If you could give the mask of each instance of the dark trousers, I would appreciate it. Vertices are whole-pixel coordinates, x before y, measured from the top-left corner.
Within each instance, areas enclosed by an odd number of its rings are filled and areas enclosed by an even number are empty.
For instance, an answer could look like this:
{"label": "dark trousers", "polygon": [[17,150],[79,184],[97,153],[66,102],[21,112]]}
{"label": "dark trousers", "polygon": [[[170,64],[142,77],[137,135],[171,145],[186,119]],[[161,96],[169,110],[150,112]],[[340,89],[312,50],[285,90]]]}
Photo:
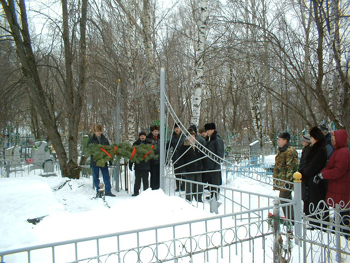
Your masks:
{"label": "dark trousers", "polygon": [[188,180],[194,181],[195,182],[191,183],[186,182],[186,199],[191,202],[193,198],[194,197],[196,201],[201,202],[202,202],[203,185],[199,185],[195,183],[198,182],[202,183],[202,175],[201,173],[195,174],[189,174],[185,175],[185,179]]}
{"label": "dark trousers", "polygon": [[[293,205],[290,207],[282,207],[283,212],[285,217],[290,220],[294,221],[294,207]],[[292,200],[292,192],[290,191],[280,191],[279,196],[281,198],[288,199]],[[281,204],[283,204],[288,203],[285,201],[281,200]]]}
{"label": "dark trousers", "polygon": [[151,164],[151,168],[150,173],[151,173],[150,180],[150,185],[152,189],[152,190],[156,190],[160,188],[160,165],[158,164]]}
{"label": "dark trousers", "polygon": [[[207,179],[209,184],[217,185],[221,185],[222,184],[221,171],[214,171],[212,172],[206,173],[207,175]],[[219,188],[209,187],[209,191],[211,192],[211,197],[213,197],[215,195],[216,198],[218,198],[218,194],[220,193],[220,189]]]}
{"label": "dark trousers", "polygon": [[93,180],[96,191],[98,192],[100,182],[99,177],[99,171],[101,170],[102,175],[105,186],[105,192],[106,194],[111,193],[111,187],[110,178],[108,170],[108,166],[107,165],[104,167],[93,166],[91,167],[93,175]]}
{"label": "dark trousers", "polygon": [[144,190],[148,189],[149,185],[148,181],[149,171],[147,170],[135,170],[135,179],[134,190],[134,194],[139,194],[139,192],[141,185],[141,178],[142,180],[143,186],[143,190]]}

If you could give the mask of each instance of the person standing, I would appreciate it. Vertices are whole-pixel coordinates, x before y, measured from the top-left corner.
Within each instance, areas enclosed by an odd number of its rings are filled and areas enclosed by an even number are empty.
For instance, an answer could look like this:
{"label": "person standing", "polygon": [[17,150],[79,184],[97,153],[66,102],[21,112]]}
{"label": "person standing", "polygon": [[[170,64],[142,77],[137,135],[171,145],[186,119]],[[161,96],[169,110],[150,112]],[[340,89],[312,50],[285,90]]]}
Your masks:
{"label": "person standing", "polygon": [[198,132],[199,132],[199,135],[205,139],[207,137],[207,133],[204,127],[203,127],[201,128],[200,128]]}
{"label": "person standing", "polygon": [[[341,220],[341,224],[345,226],[350,227],[350,154],[347,148],[348,140],[348,132],[345,130],[337,130],[331,132],[332,143],[335,149],[330,158],[328,165],[318,174],[313,179],[314,183],[319,184],[324,180],[328,180],[328,187],[326,197],[326,201],[329,206],[334,207],[339,204],[342,211],[340,212]],[[346,229],[341,229],[347,239],[349,239],[350,235],[350,231]]]}
{"label": "person standing", "polygon": [[195,134],[195,138],[198,142],[204,146],[205,146],[206,142],[205,143],[205,138],[197,134],[197,126],[195,124],[191,124],[193,125],[190,125],[189,129],[192,129]]}
{"label": "person standing", "polygon": [[[325,181],[319,184],[315,184],[313,181],[314,176],[321,172],[322,169],[326,166],[327,162],[327,158],[326,141],[323,132],[317,127],[313,127],[310,131],[311,148],[310,149],[305,157],[305,166],[299,171],[302,175],[302,195],[304,203],[304,211],[305,215],[313,215],[309,217],[319,220],[325,218],[321,215],[323,214],[325,217],[326,213],[318,213],[325,210],[324,203],[320,202],[325,200],[327,190],[327,186]],[[310,222],[311,225],[321,225],[317,222]]]}
{"label": "person standing", "polygon": [[[135,177],[134,190],[134,194],[131,195],[135,196],[139,195],[139,191],[141,186],[141,178],[142,180],[143,186],[143,190],[144,190],[148,189],[149,185],[149,180],[148,182],[150,167],[150,161],[147,161],[143,160],[139,163],[135,163]],[[142,130],[139,134],[139,139],[134,142],[132,146],[135,146],[148,143],[146,136],[146,133]],[[130,162],[129,164],[129,168],[131,171],[134,163]]]}
{"label": "person standing", "polygon": [[[298,169],[298,156],[297,152],[294,147],[290,145],[290,134],[287,132],[281,132],[277,141],[278,147],[278,152],[275,158],[275,163],[274,167],[273,178],[279,180],[274,180],[273,190],[279,190],[279,197],[286,199],[292,199],[292,193],[293,189],[290,184],[293,180],[293,175]],[[292,206],[291,210],[287,210],[284,206],[283,209],[284,214],[288,219],[293,220],[294,218],[294,211]],[[286,203],[285,201],[281,200],[281,204]]]}
{"label": "person standing", "polygon": [[324,124],[319,125],[319,128],[323,133],[325,137],[326,143],[327,157],[327,161],[329,161],[330,157],[334,150],[334,148],[332,144],[331,138],[331,134],[328,127],[326,123],[322,123]]}
{"label": "person standing", "polygon": [[[185,137],[183,133],[177,123],[175,123],[174,126],[174,130],[170,139],[167,144],[167,149],[169,148],[173,151],[171,152],[172,156],[172,161],[173,161],[175,177],[178,179],[181,179],[185,177],[182,174],[182,169],[177,167],[180,167],[181,165],[179,157],[180,157],[180,151],[179,149],[182,144],[183,146],[184,140],[185,142]],[[185,184],[180,180],[176,180],[176,187],[175,191],[184,191],[185,189]]]}
{"label": "person standing", "polygon": [[[202,145],[206,146],[206,141],[207,133],[204,127],[203,127],[201,128],[200,128],[198,132],[199,132],[200,138],[201,136],[204,140],[204,144]],[[207,173],[203,173],[202,176],[202,182],[205,183],[209,183],[208,179],[207,178]],[[206,171],[205,162],[203,162],[203,171]],[[205,189],[207,190],[207,186]]]}
{"label": "person standing", "polygon": [[311,148],[311,144],[310,135],[308,134],[304,135],[302,135],[302,145],[304,146],[302,150],[301,156],[299,164],[299,168],[298,171],[300,172],[305,166],[305,157],[307,154],[307,153]]}
{"label": "person standing", "polygon": [[[216,130],[216,126],[215,123],[206,123],[204,127],[208,135],[206,138],[206,148],[213,153],[219,157],[224,158],[224,154],[225,150],[223,141]],[[221,185],[222,183],[221,167],[221,163],[215,161],[208,157],[205,160],[205,169],[211,172],[207,172],[206,178],[207,178],[209,184],[217,185]],[[220,190],[217,188],[209,189],[211,193],[211,197],[216,196],[214,197],[218,198],[218,194]]]}
{"label": "person standing", "polygon": [[190,133],[190,137],[185,140],[183,145],[180,146],[181,162],[184,166],[185,178],[186,180],[195,181],[191,183],[186,182],[186,199],[192,203],[193,196],[197,202],[202,202],[203,185],[198,185],[194,182],[199,182],[202,183],[202,170],[203,166],[201,156],[202,158],[203,154],[199,149],[195,147],[195,143],[196,133],[193,129],[189,128],[188,131]]}
{"label": "person standing", "polygon": [[[150,180],[150,186],[152,190],[156,190],[160,188],[160,163],[159,158],[155,159],[151,159],[150,162],[150,175],[151,173]],[[159,126],[157,125],[153,125],[149,127],[151,132],[147,135],[147,140],[152,144],[156,146],[156,148],[154,151],[156,155],[159,155],[160,151]]]}
{"label": "person standing", "polygon": [[[100,182],[99,175],[99,171],[101,171],[103,178],[103,179],[105,186],[105,195],[113,197],[117,196],[115,195],[111,192],[111,186],[109,173],[107,163],[102,167],[97,165],[93,157],[93,155],[91,155],[90,165],[92,170],[93,176],[93,182],[98,195],[99,186]],[[111,145],[110,144],[107,138],[102,134],[103,130],[103,126],[101,125],[94,125],[92,129],[94,133],[92,137],[88,140],[87,146],[89,147],[90,144],[109,145]]]}

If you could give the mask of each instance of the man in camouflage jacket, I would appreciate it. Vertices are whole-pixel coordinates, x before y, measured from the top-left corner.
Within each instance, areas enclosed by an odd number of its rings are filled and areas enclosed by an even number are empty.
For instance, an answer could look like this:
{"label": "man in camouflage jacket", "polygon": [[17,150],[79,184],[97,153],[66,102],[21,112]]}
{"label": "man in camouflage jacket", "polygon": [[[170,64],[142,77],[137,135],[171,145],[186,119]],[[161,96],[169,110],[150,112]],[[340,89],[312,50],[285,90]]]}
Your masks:
{"label": "man in camouflage jacket", "polygon": [[[293,181],[293,175],[298,169],[298,155],[294,147],[291,146],[289,142],[290,140],[290,134],[287,132],[281,132],[279,136],[277,143],[278,143],[278,152],[275,158],[275,163],[273,177],[275,179],[281,179],[279,180],[274,180],[273,190],[280,190],[279,197],[281,198],[288,199],[292,199],[293,184],[288,183]],[[294,216],[293,208],[292,206],[292,210],[283,208],[284,214],[289,219],[293,220]],[[281,205],[282,204],[287,202],[281,201]]]}

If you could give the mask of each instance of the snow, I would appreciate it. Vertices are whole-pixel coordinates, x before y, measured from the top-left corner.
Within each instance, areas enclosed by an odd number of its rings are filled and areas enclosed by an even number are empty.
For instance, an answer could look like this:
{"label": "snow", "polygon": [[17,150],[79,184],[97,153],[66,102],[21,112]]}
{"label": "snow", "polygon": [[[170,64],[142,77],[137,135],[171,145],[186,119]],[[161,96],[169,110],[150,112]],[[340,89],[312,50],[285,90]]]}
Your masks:
{"label": "snow", "polygon": [[[93,199],[95,191],[92,187],[92,179],[84,177],[77,180],[71,180],[59,176],[49,177],[43,177],[33,172],[29,175],[24,177],[10,178],[0,178],[0,204],[1,208],[0,227],[0,251],[2,251],[43,244],[124,231],[174,223],[215,216],[207,210],[197,208],[178,196],[168,196],[161,190],[150,190],[142,191],[140,195],[135,197],[123,190],[115,193],[117,197],[105,197],[110,209],[106,206],[102,199]],[[273,191],[271,186],[244,177],[236,177],[225,185],[228,187],[273,196],[278,195],[278,191]],[[27,219],[45,217],[36,225],[27,222]],[[67,262],[65,259],[58,262]],[[20,260],[13,262],[24,262]]]}
{"label": "snow", "polygon": [[[124,191],[117,193],[117,197],[105,197],[110,209],[105,205],[102,199],[92,199],[96,192],[92,188],[91,179],[85,178],[69,181],[61,189],[54,191],[68,179],[57,177],[42,177],[37,175],[23,178],[0,178],[0,203],[2,210],[0,221],[0,237],[7,237],[0,240],[0,251],[47,243],[91,236],[146,227],[155,226],[161,224],[178,222],[185,219],[190,220],[210,216],[210,213],[196,209],[183,199],[178,197],[165,195],[162,190],[153,191],[149,189],[134,197]],[[41,222],[36,225],[28,223],[27,219],[35,218],[45,216]]]}
{"label": "snow", "polygon": [[[0,205],[1,209],[0,226],[0,236],[5,238],[0,238],[0,251],[65,240],[116,232],[189,220],[213,216],[210,212],[196,208],[183,199],[177,196],[167,196],[161,189],[153,191],[149,189],[142,192],[139,196],[135,197],[123,190],[115,193],[118,197],[105,197],[110,209],[105,205],[102,199],[92,199],[95,195],[95,191],[92,187],[92,182],[90,178],[83,177],[77,180],[70,180],[61,189],[60,187],[69,179],[58,176],[46,177],[31,173],[29,176],[13,178],[0,178]],[[257,184],[253,186],[254,182],[248,179],[237,178],[231,186],[235,186],[239,189],[254,191],[263,191],[267,193],[274,194],[270,187]],[[35,218],[45,216],[39,223],[35,225],[28,223],[27,219]]]}

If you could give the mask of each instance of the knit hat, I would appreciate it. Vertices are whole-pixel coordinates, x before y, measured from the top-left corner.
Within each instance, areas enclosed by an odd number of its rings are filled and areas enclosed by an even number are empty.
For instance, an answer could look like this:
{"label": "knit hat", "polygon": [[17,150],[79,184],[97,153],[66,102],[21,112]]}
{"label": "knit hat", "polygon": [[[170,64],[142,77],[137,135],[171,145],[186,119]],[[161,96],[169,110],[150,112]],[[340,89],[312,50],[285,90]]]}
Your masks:
{"label": "knit hat", "polygon": [[287,132],[280,132],[278,137],[286,140],[289,142],[290,141],[290,137],[291,137],[289,133]]}
{"label": "knit hat", "polygon": [[307,143],[311,143],[310,136],[309,134],[305,134],[307,135],[302,135],[302,141],[303,141]]}
{"label": "knit hat", "polygon": [[193,125],[190,125],[189,129],[192,129],[195,133],[196,135],[197,133],[197,128],[195,124],[191,124]]}
{"label": "knit hat", "polygon": [[313,127],[310,131],[310,136],[314,138],[314,139],[318,141],[324,139],[324,135],[320,128],[316,127]]}
{"label": "knit hat", "polygon": [[216,127],[215,123],[208,123],[204,125],[205,130],[207,131],[208,130],[213,130],[211,129],[215,130],[216,128]]}
{"label": "knit hat", "polygon": [[143,131],[142,130],[139,134],[139,137],[142,135],[146,136],[146,133]]}

